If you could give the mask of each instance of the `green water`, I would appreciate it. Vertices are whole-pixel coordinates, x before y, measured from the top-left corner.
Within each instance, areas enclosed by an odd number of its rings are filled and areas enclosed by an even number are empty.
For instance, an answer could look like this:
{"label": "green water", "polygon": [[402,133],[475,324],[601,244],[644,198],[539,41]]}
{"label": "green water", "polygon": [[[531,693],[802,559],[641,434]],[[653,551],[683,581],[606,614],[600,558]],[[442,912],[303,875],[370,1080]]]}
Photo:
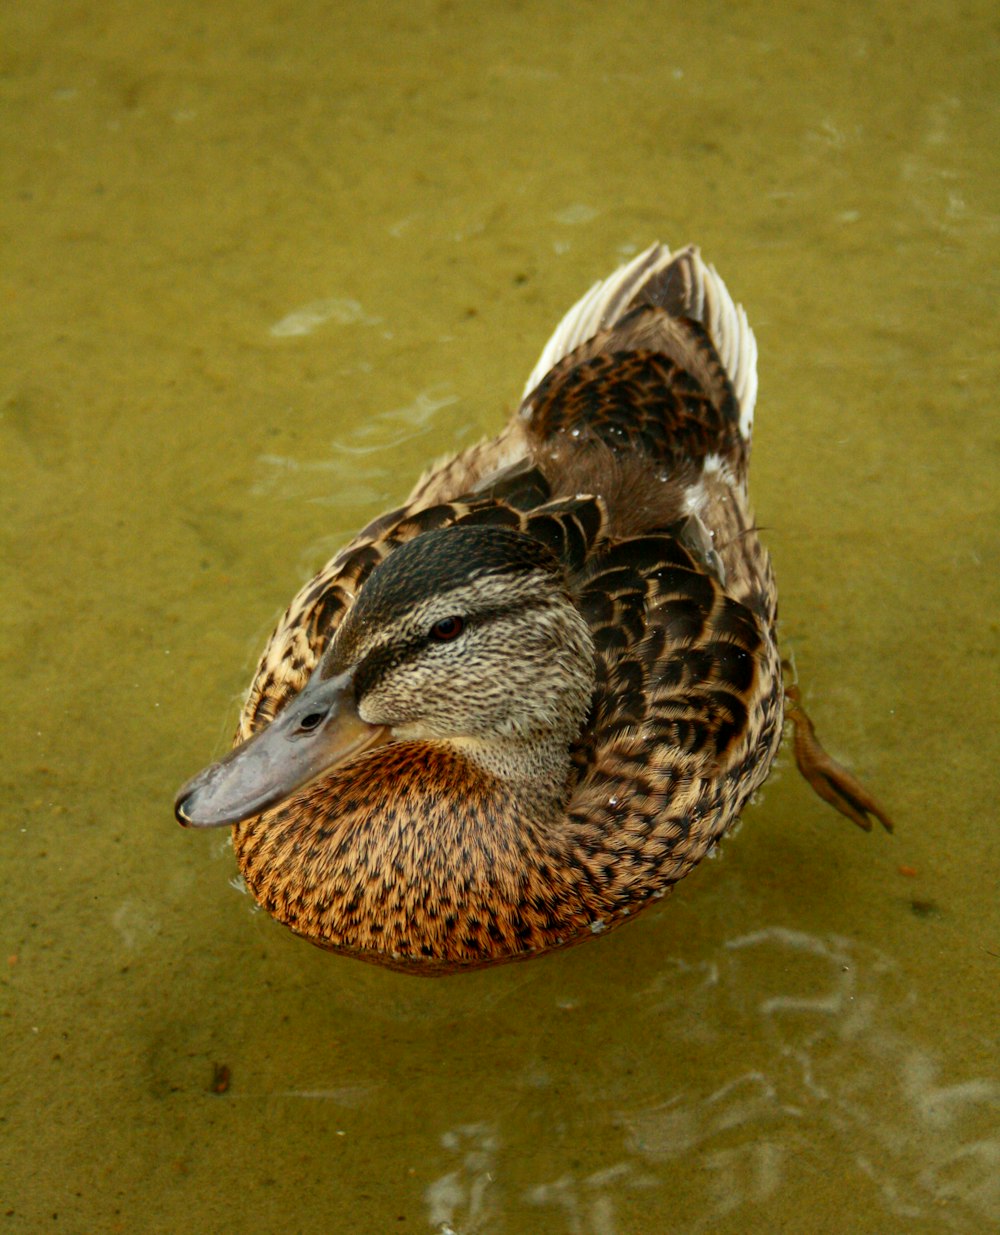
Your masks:
{"label": "green water", "polygon": [[[34,0],[0,15],[3,126],[2,263],[3,750],[0,1227],[6,1232],[446,1233],[458,1235],[644,1235],[651,1232],[988,1232],[1000,1225],[997,420],[998,28],[992,4],[553,3],[181,4]],[[425,462],[500,427],[553,324],[582,289],[651,240],[699,242],[754,322],[762,359],[752,490],[778,569],[784,633],[820,734],[897,817],[897,835],[865,835],[830,813],[784,761],[735,837],[663,903],[612,937],[524,965],[432,983],[370,969],[295,941],[230,884],[235,865],[225,835],[182,833],[170,815],[175,786],[225,747],[262,638],[295,589],[359,523],[400,498]],[[227,1093],[211,1091],[221,1064],[232,1075]]]}

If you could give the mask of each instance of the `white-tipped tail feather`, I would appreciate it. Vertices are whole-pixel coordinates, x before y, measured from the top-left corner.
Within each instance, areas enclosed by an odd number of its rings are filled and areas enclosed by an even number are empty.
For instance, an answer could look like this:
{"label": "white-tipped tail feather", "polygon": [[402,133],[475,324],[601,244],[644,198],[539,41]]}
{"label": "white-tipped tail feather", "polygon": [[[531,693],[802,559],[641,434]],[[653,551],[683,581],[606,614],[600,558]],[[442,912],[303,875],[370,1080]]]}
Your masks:
{"label": "white-tipped tail feather", "polygon": [[757,345],[743,308],[734,302],[723,281],[713,267],[704,263],[697,248],[692,245],[674,254],[665,246],[656,243],[604,280],[595,284],[566,314],[547,343],[526,384],[523,397],[527,397],[556,363],[599,331],[613,326],[629,309],[642,300],[645,289],[674,263],[682,286],[684,315],[700,322],[710,336],[730,380],[740,408],[740,432],[746,442],[750,443],[757,388]]}

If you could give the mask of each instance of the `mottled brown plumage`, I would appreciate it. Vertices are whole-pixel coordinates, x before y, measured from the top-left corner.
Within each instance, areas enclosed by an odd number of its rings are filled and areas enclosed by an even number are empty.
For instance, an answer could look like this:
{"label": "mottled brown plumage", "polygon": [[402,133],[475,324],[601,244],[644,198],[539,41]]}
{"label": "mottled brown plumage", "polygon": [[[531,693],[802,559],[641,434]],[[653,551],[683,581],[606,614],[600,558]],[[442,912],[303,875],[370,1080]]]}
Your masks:
{"label": "mottled brown plumage", "polygon": [[[672,255],[657,245],[592,290],[563,320],[533,373],[518,411],[500,436],[435,466],[419,481],[405,505],[374,520],[295,598],[268,642],[243,709],[235,751],[186,786],[178,796],[178,818],[195,826],[233,823],[237,857],[248,887],[268,912],[317,945],[415,973],[441,973],[524,957],[601,933],[663,894],[716,844],[769,771],[781,737],[784,695],[775,633],[777,588],[749,509],[745,485],[756,384],[754,340],[744,315],[694,248]],[[832,760],[821,777],[831,799],[839,789]]]}

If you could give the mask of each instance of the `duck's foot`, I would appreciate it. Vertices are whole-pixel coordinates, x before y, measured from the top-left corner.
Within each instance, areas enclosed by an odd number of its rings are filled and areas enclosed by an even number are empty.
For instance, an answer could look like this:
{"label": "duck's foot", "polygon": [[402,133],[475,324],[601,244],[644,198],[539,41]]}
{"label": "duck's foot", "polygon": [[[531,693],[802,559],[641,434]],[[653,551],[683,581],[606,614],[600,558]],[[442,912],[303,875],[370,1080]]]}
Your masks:
{"label": "duck's foot", "polygon": [[892,821],[860,782],[847,770],[827,753],[818,740],[813,724],[802,706],[798,687],[789,684],[785,689],[787,704],[786,715],[793,723],[793,746],[796,762],[800,772],[818,795],[864,830],[872,831],[872,817],[877,818],[887,831],[893,832]]}

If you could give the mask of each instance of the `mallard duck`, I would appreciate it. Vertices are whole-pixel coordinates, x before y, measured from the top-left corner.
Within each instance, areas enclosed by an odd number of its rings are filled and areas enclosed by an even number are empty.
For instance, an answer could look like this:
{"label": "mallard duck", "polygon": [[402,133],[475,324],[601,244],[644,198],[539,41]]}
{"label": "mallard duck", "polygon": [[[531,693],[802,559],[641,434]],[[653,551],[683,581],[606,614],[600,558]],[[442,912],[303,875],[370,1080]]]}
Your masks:
{"label": "mallard duck", "polygon": [[[757,382],[755,340],[744,313],[694,246],[676,253],[657,244],[594,287],[568,312],[541,354],[516,412],[501,434],[437,464],[424,474],[402,506],[375,519],[297,594],[266,644],[239,721],[235,748],[180,789],[175,815],[188,826],[232,825],[236,856],[248,889],[269,913],[315,945],[402,970],[439,974],[532,956],[606,932],[660,897],[715,847],[768,774],[782,738],[785,697],[776,633],[777,593],[771,565],[749,509],[747,476]],[[800,760],[831,799],[864,826],[875,803],[821,748],[797,703]]]}

